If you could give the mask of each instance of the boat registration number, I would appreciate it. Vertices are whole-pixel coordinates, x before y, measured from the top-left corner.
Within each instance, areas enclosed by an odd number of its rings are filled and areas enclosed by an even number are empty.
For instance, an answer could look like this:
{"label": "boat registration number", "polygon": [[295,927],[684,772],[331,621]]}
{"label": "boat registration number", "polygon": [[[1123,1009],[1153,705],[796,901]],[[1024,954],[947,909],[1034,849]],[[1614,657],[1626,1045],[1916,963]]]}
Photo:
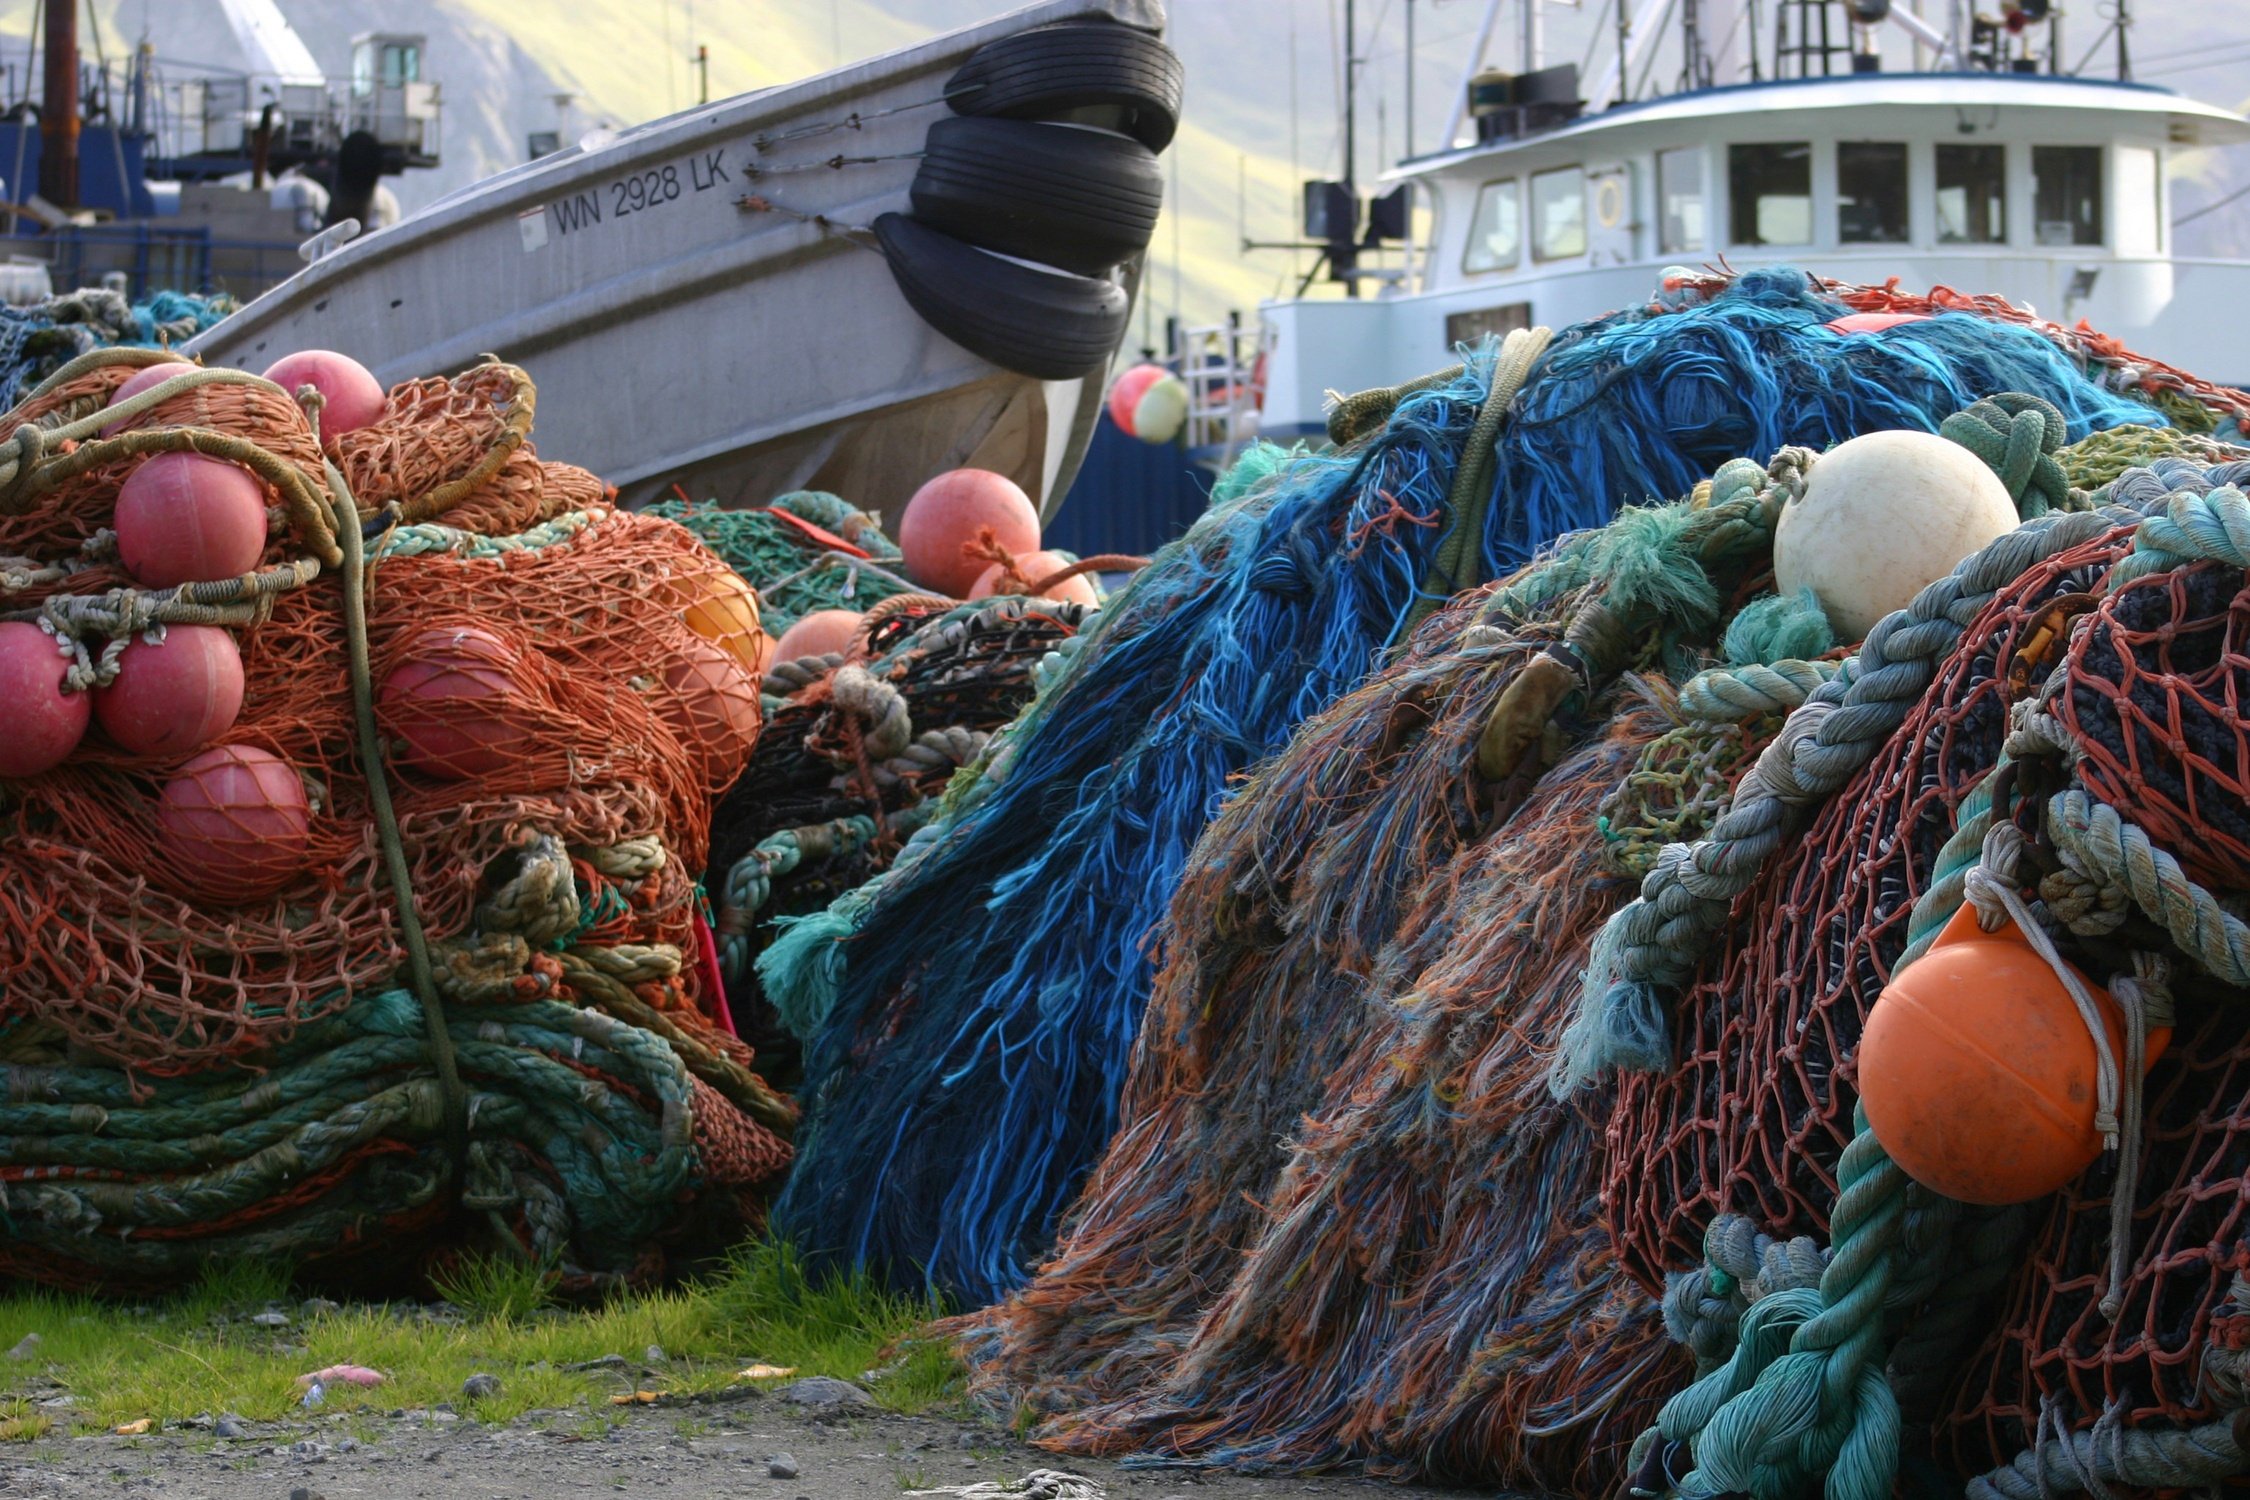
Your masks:
{"label": "boat registration number", "polygon": [[714,148],[678,161],[634,173],[591,189],[554,200],[550,206],[557,229],[564,235],[578,233],[606,222],[646,212],[731,182],[733,178],[724,159],[725,148]]}

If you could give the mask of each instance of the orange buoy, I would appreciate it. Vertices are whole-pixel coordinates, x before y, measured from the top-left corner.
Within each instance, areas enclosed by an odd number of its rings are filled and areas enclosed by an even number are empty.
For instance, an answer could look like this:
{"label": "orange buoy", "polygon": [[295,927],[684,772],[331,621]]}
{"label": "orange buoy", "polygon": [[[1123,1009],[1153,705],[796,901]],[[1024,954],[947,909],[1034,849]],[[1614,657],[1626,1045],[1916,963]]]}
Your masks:
{"label": "orange buoy", "polygon": [[244,744],[211,748],[189,760],[161,791],[158,810],[160,844],[198,894],[223,903],[240,903],[275,893],[303,872],[310,835],[310,807],[302,780],[289,764],[265,750]]}
{"label": "orange buoy", "polygon": [[388,402],[382,385],[367,368],[344,354],[325,350],[308,350],[284,356],[265,371],[263,377],[278,385],[293,398],[300,387],[311,384],[325,398],[319,421],[319,438],[324,447],[343,434],[374,424],[382,415]]}
{"label": "orange buoy", "polygon": [[664,670],[659,712],[678,735],[703,774],[706,785],[717,791],[731,784],[748,764],[762,724],[762,708],[756,682],[732,654],[698,637],[689,637]]}
{"label": "orange buoy", "polygon": [[800,618],[781,635],[773,653],[773,660],[784,662],[833,653],[848,654],[856,640],[863,618],[862,613],[841,609],[826,609],[812,612]]}
{"label": "orange buoy", "polygon": [[57,641],[31,622],[0,622],[0,704],[5,704],[6,729],[0,732],[0,779],[35,776],[63,762],[82,740],[92,711],[89,694],[64,691],[64,680],[72,659],[61,651]]}
{"label": "orange buoy", "polygon": [[963,551],[989,529],[997,546],[1016,556],[1037,550],[1041,541],[1038,512],[1022,489],[1002,475],[978,469],[959,469],[943,473],[924,484],[908,502],[897,535],[906,571],[916,582],[954,598],[962,598],[992,560]]}
{"label": "orange buoy", "polygon": [[[1019,556],[1014,569],[1026,588],[1069,567],[1070,561],[1052,552],[1039,551]],[[1081,573],[1045,589],[1039,597],[1096,607],[1100,600],[1091,579]],[[1003,565],[995,563],[988,566],[971,587],[966,597],[973,600],[989,597],[1002,591]]]}
{"label": "orange buoy", "polygon": [[[1862,1104],[1878,1141],[1909,1176],[1934,1191],[1963,1202],[1995,1206],[2031,1201],[2055,1191],[2087,1170],[2104,1145],[2095,1128],[2099,1060],[2095,1043],[2068,990],[2013,922],[1986,934],[1965,902],[1925,954],[1887,984],[1868,1017],[1856,1057]],[[2104,1013],[2117,1063],[2125,1064],[2122,1020],[2103,987],[2085,981]],[[2149,1032],[2146,1060],[2153,1064],[2172,1034],[2166,1027]]]}
{"label": "orange buoy", "polygon": [[[113,392],[106,405],[114,408],[144,391],[198,367],[192,363],[175,356],[168,356],[157,363],[153,363],[134,373]],[[130,426],[147,424],[153,416],[153,410],[137,418],[122,420],[105,425],[100,431],[102,437],[111,437]]]}
{"label": "orange buoy", "polygon": [[92,694],[94,712],[107,736],[123,749],[140,755],[182,754],[219,736],[236,722],[245,694],[244,668],[233,634],[217,626],[171,625],[160,642],[136,638],[120,653],[116,678]]}
{"label": "orange buoy", "polygon": [[151,457],[136,467],[119,488],[114,517],[120,559],[137,583],[154,588],[237,577],[255,568],[267,542],[267,517],[264,491],[255,477],[241,466],[189,452],[168,452]]}
{"label": "orange buoy", "polygon": [[683,622],[699,636],[726,650],[756,679],[761,677],[773,654],[773,639],[763,630],[758,602],[750,586],[730,569],[722,569],[708,577],[681,585],[681,591],[689,601],[682,613]]}
{"label": "orange buoy", "polygon": [[518,652],[499,636],[473,626],[450,626],[426,630],[409,643],[402,658],[386,673],[377,697],[383,727],[403,743],[402,759],[419,771],[447,780],[464,780],[495,774],[511,763],[527,730],[522,715],[510,711],[521,692],[517,682],[521,664]]}

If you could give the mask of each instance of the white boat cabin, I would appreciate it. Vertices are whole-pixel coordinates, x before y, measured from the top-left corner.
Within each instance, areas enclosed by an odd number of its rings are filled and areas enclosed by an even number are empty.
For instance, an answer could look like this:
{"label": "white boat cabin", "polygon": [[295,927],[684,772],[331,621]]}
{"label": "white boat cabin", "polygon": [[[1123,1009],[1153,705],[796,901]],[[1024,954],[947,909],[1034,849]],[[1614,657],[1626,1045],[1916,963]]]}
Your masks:
{"label": "white boat cabin", "polygon": [[1954,72],[1941,74],[1861,74],[1726,86],[1615,107],[1541,132],[1470,145],[1402,164],[1389,178],[1415,183],[1425,215],[1406,276],[1376,298],[1277,302],[1263,307],[1267,364],[1262,430],[1271,435],[1318,430],[1326,390],[1374,386],[1423,374],[1480,334],[1539,324],[1558,328],[1648,299],[1669,265],[1791,265],[1842,280],[1998,293],[2059,321],[2087,320],[2139,352],[2216,379],[2250,382],[2250,355],[2213,310],[2250,298],[2250,264],[2173,257],[2167,168],[2176,153],[2250,141],[2250,121],[2156,87],[2069,76]]}

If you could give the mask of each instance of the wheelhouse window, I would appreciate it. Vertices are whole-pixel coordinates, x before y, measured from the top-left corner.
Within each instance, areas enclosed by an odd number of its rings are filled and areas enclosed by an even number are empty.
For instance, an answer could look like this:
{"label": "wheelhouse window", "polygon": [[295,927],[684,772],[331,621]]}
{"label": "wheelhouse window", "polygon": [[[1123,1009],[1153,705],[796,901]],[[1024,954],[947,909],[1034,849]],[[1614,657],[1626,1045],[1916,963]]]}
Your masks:
{"label": "wheelhouse window", "polygon": [[1660,203],[1660,245],[1665,253],[1702,250],[1706,240],[1704,175],[1704,151],[1699,147],[1664,150],[1657,154],[1657,172]]}
{"label": "wheelhouse window", "polygon": [[1908,238],[1908,160],[1906,144],[1889,142],[1843,142],[1837,146],[1838,218],[1839,240],[1844,243],[1904,243]]}
{"label": "wheelhouse window", "polygon": [[1997,144],[1940,143],[1935,148],[1936,202],[1939,242],[1947,244],[1997,244],[2006,243],[2006,148]]}
{"label": "wheelhouse window", "polygon": [[2087,146],[2033,146],[2032,154],[2034,185],[2034,226],[2037,243],[2047,246],[2098,245],[2103,241],[2103,199],[2102,148]]}
{"label": "wheelhouse window", "polygon": [[1534,258],[1544,261],[1566,259],[1587,254],[1588,244],[1584,171],[1578,166],[1535,174],[1530,178]]}
{"label": "wheelhouse window", "polygon": [[1519,180],[1509,178],[1486,183],[1480,188],[1463,263],[1465,272],[1478,273],[1513,268],[1519,262],[1522,234]]}
{"label": "wheelhouse window", "polygon": [[1806,142],[1737,144],[1729,146],[1730,241],[1742,245],[1806,245],[1812,241],[1811,146]]}
{"label": "wheelhouse window", "polygon": [[2121,146],[2116,149],[2114,190],[2119,210],[2115,231],[2116,249],[2123,255],[2157,255],[2163,253],[2164,209],[2157,151],[2147,147]]}

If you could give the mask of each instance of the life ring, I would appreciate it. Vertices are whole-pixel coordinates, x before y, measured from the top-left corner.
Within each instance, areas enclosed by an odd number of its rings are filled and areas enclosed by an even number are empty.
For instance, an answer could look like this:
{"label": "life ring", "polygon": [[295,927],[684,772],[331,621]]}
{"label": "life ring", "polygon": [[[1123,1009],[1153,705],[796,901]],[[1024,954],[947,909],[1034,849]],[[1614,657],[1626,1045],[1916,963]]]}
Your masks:
{"label": "life ring", "polygon": [[1595,190],[1595,214],[1600,225],[1605,228],[1615,228],[1622,222],[1625,210],[1625,198],[1622,175],[1611,174],[1598,178]]}

